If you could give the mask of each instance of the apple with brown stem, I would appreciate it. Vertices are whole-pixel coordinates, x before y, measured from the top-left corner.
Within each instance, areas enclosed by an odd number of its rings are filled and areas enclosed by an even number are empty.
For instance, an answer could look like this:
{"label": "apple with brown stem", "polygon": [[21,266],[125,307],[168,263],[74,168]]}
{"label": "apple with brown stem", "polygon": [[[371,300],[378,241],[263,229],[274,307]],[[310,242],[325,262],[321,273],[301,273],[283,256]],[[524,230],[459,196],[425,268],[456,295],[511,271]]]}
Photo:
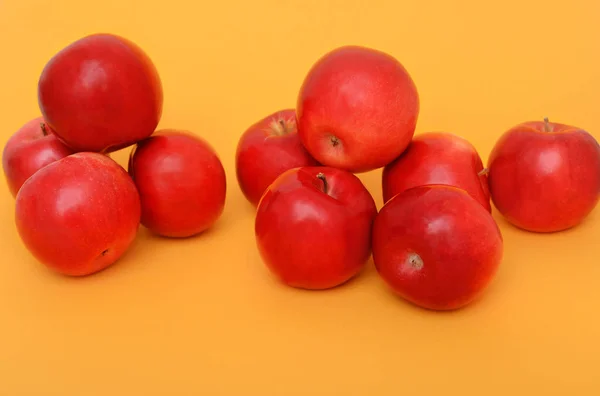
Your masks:
{"label": "apple with brown stem", "polygon": [[239,186],[246,198],[252,205],[256,206],[267,187],[280,175],[287,170],[298,167],[318,165],[317,161],[310,155],[304,147],[297,132],[296,113],[294,109],[285,109],[269,115],[251,125],[240,137],[236,152],[236,174]]}
{"label": "apple with brown stem", "polygon": [[255,231],[257,246],[263,261],[271,272],[286,285],[300,289],[321,290],[339,286],[357,275],[364,267],[371,254],[371,227],[377,211],[375,202],[367,189],[356,175],[336,168],[319,166],[290,169],[282,174],[268,188],[259,203],[255,219]]}
{"label": "apple with brown stem", "polygon": [[14,133],[6,143],[3,151],[2,162],[5,178],[11,193],[15,198],[24,182],[36,172],[45,166],[69,155],[73,154],[73,150],[64,145],[52,132],[45,122],[43,117],[36,117],[25,124]]}
{"label": "apple with brown stem", "polygon": [[569,229],[581,223],[592,211],[598,203],[600,191],[600,146],[597,141],[589,132],[574,126],[550,121],[546,118],[542,121],[530,121],[519,124],[506,131],[495,144],[489,158],[488,165],[489,173],[488,178],[492,201],[500,213],[512,224],[522,229],[535,232],[554,232]]}

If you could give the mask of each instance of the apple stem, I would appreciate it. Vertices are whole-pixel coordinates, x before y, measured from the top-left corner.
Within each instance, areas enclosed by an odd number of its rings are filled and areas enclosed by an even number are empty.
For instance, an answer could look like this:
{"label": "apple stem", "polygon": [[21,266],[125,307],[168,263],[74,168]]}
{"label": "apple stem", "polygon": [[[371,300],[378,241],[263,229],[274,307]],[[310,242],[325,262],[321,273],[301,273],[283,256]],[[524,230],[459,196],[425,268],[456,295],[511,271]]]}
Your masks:
{"label": "apple stem", "polygon": [[46,136],[48,135],[48,131],[46,127],[45,123],[40,123],[40,127],[43,135]]}
{"label": "apple stem", "polygon": [[326,177],[323,173],[318,173],[316,177],[322,181],[323,183],[323,192],[326,194],[328,194],[328,187],[329,189],[328,183]]}
{"label": "apple stem", "polygon": [[547,132],[552,132],[552,128],[549,122],[549,121],[548,117],[545,117],[543,121],[544,121],[544,131]]}
{"label": "apple stem", "polygon": [[292,131],[294,127],[290,125],[290,121],[283,118],[275,118],[277,119],[273,119],[270,125],[271,130],[273,131],[275,135],[280,136],[286,135]]}
{"label": "apple stem", "polygon": [[489,174],[489,170],[488,168],[484,168],[476,174],[479,176],[483,176]]}

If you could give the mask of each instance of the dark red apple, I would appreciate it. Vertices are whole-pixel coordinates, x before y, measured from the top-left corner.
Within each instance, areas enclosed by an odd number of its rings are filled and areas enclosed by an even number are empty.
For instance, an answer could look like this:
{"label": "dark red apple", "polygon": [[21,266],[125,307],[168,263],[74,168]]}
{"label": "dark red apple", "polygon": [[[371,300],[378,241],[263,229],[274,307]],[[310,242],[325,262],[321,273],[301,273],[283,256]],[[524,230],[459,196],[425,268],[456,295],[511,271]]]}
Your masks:
{"label": "dark red apple", "polygon": [[162,114],[163,96],[162,86],[157,70],[148,55],[136,44],[124,38],[111,34],[92,34],[76,41],[62,49],[50,59],[42,71],[38,85],[38,101],[42,114],[57,136],[67,145],[77,151],[111,152],[131,145],[151,135],[157,126]]}
{"label": "dark red apple", "polygon": [[236,174],[239,185],[245,197],[252,205],[257,206],[262,195],[269,185],[281,174],[285,171],[297,167],[319,165],[305,149],[297,133],[295,109],[287,109],[273,113],[250,126],[239,139],[236,154]]}
{"label": "dark red apple", "polygon": [[383,206],[374,222],[372,247],[375,267],[386,284],[400,297],[420,307],[435,310],[452,310],[464,307],[482,295],[495,276],[503,257],[503,240],[500,230],[490,213],[463,189],[447,185],[427,185],[414,187],[396,195]]}
{"label": "dark red apple", "polygon": [[11,194],[15,197],[24,182],[38,170],[51,163],[72,154],[72,150],[59,141],[46,124],[42,117],[38,117],[29,121],[20,128],[10,137],[5,146],[3,151],[2,162],[5,178]]}
{"label": "dark red apple", "polygon": [[417,135],[401,156],[384,168],[382,175],[382,186],[384,203],[400,192],[416,186],[430,184],[441,184],[454,186],[464,189],[484,207],[491,212],[490,197],[487,182],[487,175],[480,157],[475,147],[467,140],[454,134],[445,132],[430,132]]}
{"label": "dark red apple", "polygon": [[311,67],[302,84],[297,101],[298,132],[309,153],[321,164],[354,172],[364,172],[385,166],[396,158],[405,150],[414,134],[420,107],[417,89],[410,75],[401,63],[391,55],[375,49],[357,46],[344,46],[333,50],[323,56]]}
{"label": "dark red apple", "polygon": [[80,276],[92,274],[108,267],[116,262],[129,248],[136,236],[139,227],[140,215],[140,201],[136,187],[126,171],[112,159],[99,153],[82,152],[71,155],[56,161],[42,168],[30,177],[23,185],[16,198],[16,224],[18,232],[26,248],[42,263],[54,270],[65,275]]}
{"label": "dark red apple", "polygon": [[592,211],[598,203],[600,191],[600,146],[594,137],[582,128],[546,121],[532,121],[519,124],[506,131],[495,144],[488,161],[490,191],[493,202],[500,213],[512,224],[522,229],[535,232],[555,232],[571,228],[582,222]]}
{"label": "dark red apple", "polygon": [[347,171],[329,167],[302,167],[288,170],[281,175],[269,187],[259,203],[255,220],[255,232],[258,249],[264,262],[271,272],[286,285],[303,289],[325,289],[339,286],[357,275],[365,265],[371,254],[371,226],[377,210],[374,200],[359,178]]}
{"label": "dark red apple", "polygon": [[219,157],[208,142],[188,131],[171,129],[164,129],[147,139],[138,143],[131,152],[129,162],[129,172],[140,193],[142,209],[141,223],[154,233],[168,237],[189,237],[200,233],[210,228],[220,217],[224,209],[226,197],[226,175]]}

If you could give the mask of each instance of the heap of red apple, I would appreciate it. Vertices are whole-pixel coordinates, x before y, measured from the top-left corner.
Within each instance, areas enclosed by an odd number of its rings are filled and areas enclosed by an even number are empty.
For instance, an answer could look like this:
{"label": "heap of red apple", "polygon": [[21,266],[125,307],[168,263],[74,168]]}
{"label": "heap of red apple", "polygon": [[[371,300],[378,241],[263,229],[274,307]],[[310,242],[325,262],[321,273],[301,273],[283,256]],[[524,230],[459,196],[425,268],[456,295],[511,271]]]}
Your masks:
{"label": "heap of red apple", "polygon": [[[257,207],[255,226],[256,241],[263,261],[274,275],[289,286],[306,289],[324,289],[338,286],[356,276],[365,266],[372,254],[375,267],[383,280],[401,297],[421,307],[438,310],[456,309],[465,306],[481,295],[493,279],[503,257],[503,240],[500,229],[492,216],[492,200],[500,213],[516,226],[526,230],[541,232],[561,231],[579,224],[597,204],[600,190],[600,147],[592,136],[580,128],[544,121],[519,123],[500,137],[485,168],[476,148],[464,138],[448,132],[431,131],[414,136],[420,108],[417,89],[407,70],[389,54],[363,47],[347,46],[328,52],[311,67],[300,88],[296,108],[274,113],[249,128],[239,141],[236,160],[238,182],[247,199]],[[378,212],[373,197],[355,174],[382,168],[383,205]]]}
{"label": "heap of red apple", "polygon": [[[44,67],[38,82],[38,99],[41,116],[28,122],[9,139],[3,151],[3,168],[10,191],[16,198],[16,224],[18,232],[27,249],[42,263],[60,273],[75,276],[89,275],[112,265],[128,250],[135,238],[141,224],[156,234],[168,237],[186,237],[198,234],[212,226],[222,213],[226,195],[226,177],[221,161],[208,142],[187,130],[166,129],[155,131],[162,115],[163,93],[158,72],[148,56],[135,44],[124,38],[108,34],[95,34],[78,40],[58,52]],[[131,147],[127,170],[110,157],[111,152]]]}
{"label": "heap of red apple", "polygon": [[[346,46],[327,53],[312,66],[300,87],[296,108],[280,110],[256,122],[241,135],[236,152],[236,178],[245,198],[256,207],[255,232],[258,251],[269,270],[287,286],[311,290],[334,288],[357,276],[372,256],[376,270],[390,289],[406,300],[427,309],[446,310],[461,308],[481,296],[492,280],[503,258],[503,237],[492,215],[492,203],[509,222],[524,230],[553,233],[579,225],[597,205],[600,191],[600,146],[590,134],[579,128],[545,120],[518,123],[499,138],[485,167],[476,148],[464,138],[448,132],[431,131],[414,136],[420,109],[417,88],[404,66],[391,55],[366,47]],[[225,205],[226,177],[219,157],[205,140],[186,130],[155,130],[161,117],[163,96],[159,75],[148,56],[134,43],[115,35],[101,34],[84,37],[57,53],[46,65],[39,80],[39,103],[42,116],[25,124],[5,145],[2,164],[10,190],[16,198],[16,225],[24,244],[41,263],[67,275],[88,275],[114,264],[131,245],[141,224],[157,234],[170,237],[190,237],[210,228],[219,218]],[[356,174],[381,169],[384,204],[381,210]],[[127,171],[109,156],[112,152],[132,147]]]}

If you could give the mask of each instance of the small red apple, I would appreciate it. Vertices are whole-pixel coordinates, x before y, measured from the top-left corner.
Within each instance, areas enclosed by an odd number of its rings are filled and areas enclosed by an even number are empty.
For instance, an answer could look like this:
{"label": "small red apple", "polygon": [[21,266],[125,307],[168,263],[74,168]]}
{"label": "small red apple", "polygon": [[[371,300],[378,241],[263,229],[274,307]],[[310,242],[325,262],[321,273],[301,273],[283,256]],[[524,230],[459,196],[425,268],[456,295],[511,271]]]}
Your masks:
{"label": "small red apple", "polygon": [[284,172],[268,188],[259,203],[255,220],[255,232],[258,249],[263,260],[271,272],[287,286],[304,289],[324,289],[336,287],[356,276],[365,265],[371,254],[370,236],[372,223],[377,211],[373,198],[357,176],[344,170],[321,166],[295,168]]}
{"label": "small red apple", "polygon": [[311,68],[303,81],[297,100],[298,133],[309,153],[321,164],[359,173],[383,167],[399,156],[409,144],[414,133],[419,112],[419,96],[413,80],[402,64],[389,54],[374,49],[357,46],[345,46],[333,50],[321,57]]}
{"label": "small red apple", "polygon": [[597,205],[600,192],[600,146],[593,136],[581,129],[573,126],[545,121],[529,121],[517,125],[505,132],[496,143],[490,155],[488,163],[489,173],[488,177],[492,200],[498,210],[510,223],[522,229],[534,232],[554,232],[569,229],[581,223]]}
{"label": "small red apple", "polygon": [[224,209],[226,194],[226,175],[220,159],[208,142],[188,131],[169,129],[164,129],[147,139],[138,143],[131,152],[129,162],[129,172],[140,193],[142,209],[141,224],[156,234],[168,237],[189,237],[200,233],[211,227],[220,217]]}
{"label": "small red apple", "polygon": [[372,246],[375,267],[382,278],[390,288],[402,298],[420,307],[435,310],[452,310],[466,306],[481,295],[494,278],[503,256],[503,241],[501,233],[491,214],[465,191],[457,187],[445,185],[424,185],[409,189],[395,196],[384,205],[374,221]]}
{"label": "small red apple", "polygon": [[162,114],[163,94],[161,82],[157,71],[151,60],[141,48],[127,39],[111,34],[93,34],[75,41],[55,54],[44,67],[38,83],[38,101],[43,116],[59,138],[67,145],[77,151],[111,152],[131,145],[151,135],[157,126]]}
{"label": "small red apple", "polygon": [[15,197],[23,183],[32,175],[40,169],[49,164],[65,157],[73,153],[73,151],[60,142],[45,123],[43,117],[38,117],[29,121],[20,128],[10,137],[5,146],[3,151],[2,162],[4,174],[11,194]]}
{"label": "small red apple", "polygon": [[382,175],[383,198],[385,202],[404,190],[421,185],[432,184],[443,184],[462,188],[491,212],[491,207],[486,172],[481,159],[475,147],[467,140],[452,133],[440,132],[429,132],[416,136],[401,156],[384,168]]}
{"label": "small red apple", "polygon": [[262,195],[267,188],[280,174],[289,169],[304,166],[314,166],[319,165],[305,149],[297,133],[295,109],[285,109],[272,114],[253,124],[243,133],[238,142],[236,154],[236,174],[239,185],[245,197],[252,205],[257,206]]}
{"label": "small red apple", "polygon": [[18,232],[25,246],[42,264],[64,275],[79,276],[89,275],[106,268],[116,262],[128,249],[134,240],[139,227],[140,213],[140,200],[135,185],[124,169],[113,160],[104,155],[97,153],[82,152],[71,155],[50,164],[39,170],[24,183],[16,198],[16,224]]}

